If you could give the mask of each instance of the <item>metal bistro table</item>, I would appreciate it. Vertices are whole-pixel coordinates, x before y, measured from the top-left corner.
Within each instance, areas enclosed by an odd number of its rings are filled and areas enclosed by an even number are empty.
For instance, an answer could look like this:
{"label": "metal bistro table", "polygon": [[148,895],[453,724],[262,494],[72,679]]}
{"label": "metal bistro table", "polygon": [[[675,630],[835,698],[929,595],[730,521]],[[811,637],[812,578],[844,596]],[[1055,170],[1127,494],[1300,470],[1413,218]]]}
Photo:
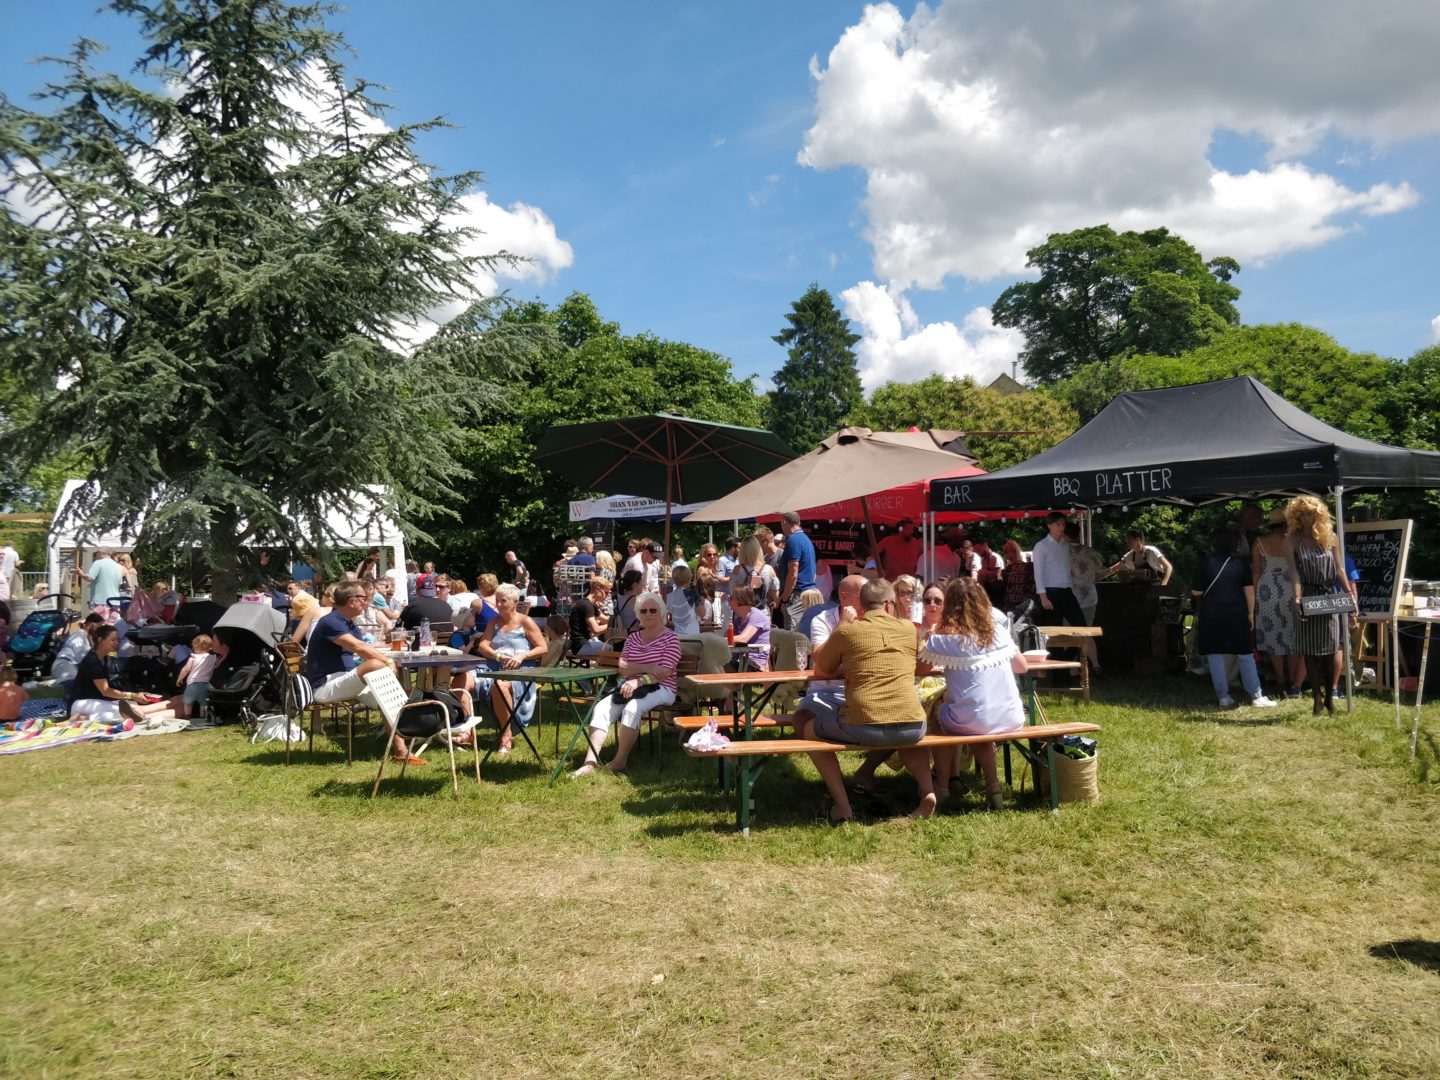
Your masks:
{"label": "metal bistro table", "polygon": [[[559,759],[549,781],[552,786],[562,770],[576,742],[584,733],[597,704],[609,689],[605,684],[613,682],[619,676],[616,669],[601,667],[576,667],[557,666],[524,668],[486,673],[488,677],[495,677],[507,681],[531,682],[536,685],[538,695],[546,685],[556,688],[559,695],[569,706],[578,726],[563,754],[559,754],[559,719],[555,721],[557,754]],[[573,686],[588,686],[591,697],[590,705],[582,718],[574,699]]]}
{"label": "metal bistro table", "polygon": [[[499,681],[517,683],[529,683],[535,686],[537,695],[536,714],[540,719],[537,728],[543,725],[543,715],[540,696],[546,686],[554,688],[563,701],[568,704],[577,721],[583,724],[572,693],[573,686],[600,682],[612,678],[613,672],[598,668],[543,667],[534,666],[509,669],[484,669],[477,673],[479,677]],[[512,732],[518,732],[530,747],[537,760],[543,764],[543,759],[523,726],[517,725],[512,714],[510,725]],[[498,749],[499,741],[497,734],[497,744],[483,755],[482,764]],[[559,746],[559,717],[554,722],[557,754]]]}
{"label": "metal bistro table", "polygon": [[[580,718],[571,687],[608,680],[614,673],[605,669],[558,667],[525,667],[507,670],[487,670],[488,659],[470,654],[437,650],[393,653],[392,657],[400,669],[410,671],[447,667],[456,670],[473,670],[483,673],[481,677],[511,682],[528,682],[537,686],[537,695],[542,693],[545,686],[555,687],[563,701],[569,705],[578,722]],[[544,761],[524,727],[516,724],[511,716],[512,731],[518,731],[538,761]],[[497,718],[497,742],[481,759],[481,765],[498,749],[501,733]],[[543,725],[543,698],[537,698],[537,729]],[[477,702],[476,709],[482,708],[494,718],[494,712],[488,702]],[[559,748],[559,717],[555,721],[555,742],[557,753]]]}

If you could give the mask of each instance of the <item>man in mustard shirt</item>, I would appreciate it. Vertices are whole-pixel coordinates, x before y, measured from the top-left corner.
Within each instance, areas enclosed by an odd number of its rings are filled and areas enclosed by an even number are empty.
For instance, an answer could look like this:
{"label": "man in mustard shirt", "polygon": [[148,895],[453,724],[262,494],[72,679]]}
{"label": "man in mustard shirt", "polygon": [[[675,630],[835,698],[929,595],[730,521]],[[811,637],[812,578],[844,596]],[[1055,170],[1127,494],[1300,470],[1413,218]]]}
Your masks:
{"label": "man in mustard shirt", "polygon": [[[844,678],[845,704],[840,714],[818,717],[805,722],[801,737],[857,746],[915,744],[926,734],[925,717],[915,687],[918,645],[914,624],[894,614],[895,594],[889,581],[878,579],[866,582],[860,592],[861,614],[844,607],[838,626],[813,658],[817,678]],[[810,755],[834,802],[829,815],[833,823],[852,819],[853,815],[837,754],[815,753]],[[902,761],[919,785],[921,800],[911,817],[930,818],[937,805],[926,752],[918,749],[900,750]]]}

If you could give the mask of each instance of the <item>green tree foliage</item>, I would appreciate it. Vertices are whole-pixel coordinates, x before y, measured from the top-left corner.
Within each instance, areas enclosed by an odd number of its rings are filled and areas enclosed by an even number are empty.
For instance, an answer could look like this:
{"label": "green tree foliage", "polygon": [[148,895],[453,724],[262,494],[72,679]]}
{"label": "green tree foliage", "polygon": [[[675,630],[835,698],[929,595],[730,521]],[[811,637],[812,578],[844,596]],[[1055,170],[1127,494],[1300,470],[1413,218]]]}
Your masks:
{"label": "green tree foliage", "polygon": [[1380,406],[1396,439],[1400,444],[1416,448],[1440,450],[1440,346],[1432,346],[1417,353],[1406,362],[1395,366],[1382,391]]}
{"label": "green tree foliage", "polygon": [[625,336],[614,323],[602,320],[588,296],[577,292],[552,309],[537,302],[522,304],[505,314],[495,332],[519,331],[541,336],[544,344],[531,352],[500,397],[467,434],[461,460],[475,478],[456,485],[453,504],[460,512],[459,523],[438,519],[426,524],[434,539],[433,553],[455,570],[498,569],[505,549],[513,549],[538,565],[554,552],[557,539],[575,532],[568,519],[568,502],[588,495],[530,459],[539,438],[552,426],[660,412],[752,427],[762,426],[761,401],[749,379],[737,380],[727,359],[689,344],[667,341],[648,334]]}
{"label": "green tree foliage", "polygon": [[1189,243],[1165,229],[1118,233],[1105,224],[1052,236],[1027,253],[1027,266],[1039,271],[1038,281],[1018,283],[1006,289],[992,307],[995,324],[1021,330],[1027,339],[1022,359],[1028,374],[1043,383],[1051,383],[1085,366],[1129,351],[1174,355],[1202,344],[1240,320],[1234,304],[1240,291],[1229,282],[1240,266],[1227,256],[1205,261]]}
{"label": "green tree foliage", "polygon": [[789,325],[772,339],[788,350],[788,358],[774,378],[775,388],[769,399],[769,428],[800,454],[808,452],[836,430],[863,401],[854,348],[861,338],[850,330],[849,324],[835,305],[830,293],[813,283],[804,295],[792,304],[792,311],[785,317]]}
{"label": "green tree foliage", "polygon": [[1079,424],[1072,408],[1062,401],[1040,392],[1007,395],[976,384],[972,378],[949,378],[936,374],[912,383],[889,383],[873,392],[867,400],[851,414],[847,422],[885,431],[903,431],[911,426],[970,431],[1011,431],[1023,434],[971,437],[968,442],[981,467],[991,472],[1027,460],[1072,434]]}
{"label": "green tree foliage", "polygon": [[1055,394],[1071,403],[1086,421],[1121,391],[1182,385],[1252,375],[1294,404],[1322,420],[1357,435],[1391,442],[1393,432],[1383,407],[1383,394],[1397,376],[1396,363],[1373,354],[1358,354],[1345,349],[1320,330],[1297,324],[1269,324],[1231,328],[1207,344],[1176,356],[1146,354],[1124,357],[1086,366],[1053,388]]}
{"label": "green tree foliage", "polygon": [[[1380,393],[1381,408],[1389,422],[1392,433],[1391,442],[1419,449],[1440,450],[1440,346],[1433,346],[1417,353],[1406,362],[1394,366],[1393,374]],[[1416,519],[1417,527],[1413,534],[1410,567],[1411,576],[1429,578],[1440,577],[1440,491],[1392,491],[1371,500],[1384,517]]]}
{"label": "green tree foliage", "polygon": [[[233,587],[247,537],[279,543],[301,535],[324,541],[326,511],[362,487],[380,493],[380,508],[408,525],[441,507],[460,468],[461,419],[497,400],[497,380],[515,365],[517,334],[490,334],[494,313],[469,287],[476,269],[496,267],[509,256],[464,257],[467,232],[446,223],[479,175],[436,176],[415,157],[416,139],[439,122],[385,128],[380,103],[342,68],[343,40],[323,25],[324,8],[267,0],[114,0],[113,9],[137,18],[148,43],[134,84],[92,67],[93,44],[81,42],[43,97],[50,111],[37,113],[0,99],[0,173],[6,189],[0,232],[0,363],[38,407],[13,412],[10,444],[28,464],[69,448],[91,463],[102,494],[73,509],[90,528],[143,526],[146,542],[200,541],[216,570],[218,593]],[[413,354],[404,347],[405,330],[458,300],[467,312]]]}

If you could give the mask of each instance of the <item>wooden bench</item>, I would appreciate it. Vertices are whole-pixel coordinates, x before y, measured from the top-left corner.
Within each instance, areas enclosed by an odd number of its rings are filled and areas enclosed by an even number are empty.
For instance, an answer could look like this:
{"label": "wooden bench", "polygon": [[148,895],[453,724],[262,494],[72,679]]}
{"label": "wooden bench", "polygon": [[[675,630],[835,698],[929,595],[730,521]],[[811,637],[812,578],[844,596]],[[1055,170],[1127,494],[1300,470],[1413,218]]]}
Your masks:
{"label": "wooden bench", "polygon": [[[732,714],[681,716],[672,718],[673,726],[679,730],[687,733],[702,729],[711,721],[715,722],[718,730],[729,731],[733,729],[734,719]],[[752,722],[752,727],[756,729],[770,729],[795,726],[795,713],[783,713],[773,715],[763,714]]]}
{"label": "wooden bench", "polygon": [[[748,837],[754,785],[765,759],[796,754],[882,751],[886,752],[979,744],[1015,745],[1036,768],[1041,764],[1036,747],[1025,747],[1027,743],[1043,741],[1046,757],[1044,763],[1054,777],[1054,742],[1065,736],[1100,732],[1099,724],[1071,722],[1025,726],[1011,731],[976,735],[927,735],[916,743],[888,745],[866,746],[796,738],[771,738],[733,741],[727,747],[711,751],[685,750],[690,757],[733,761],[737,775],[737,827]],[[1052,812],[1059,812],[1058,786],[1052,782],[1049,787]]]}

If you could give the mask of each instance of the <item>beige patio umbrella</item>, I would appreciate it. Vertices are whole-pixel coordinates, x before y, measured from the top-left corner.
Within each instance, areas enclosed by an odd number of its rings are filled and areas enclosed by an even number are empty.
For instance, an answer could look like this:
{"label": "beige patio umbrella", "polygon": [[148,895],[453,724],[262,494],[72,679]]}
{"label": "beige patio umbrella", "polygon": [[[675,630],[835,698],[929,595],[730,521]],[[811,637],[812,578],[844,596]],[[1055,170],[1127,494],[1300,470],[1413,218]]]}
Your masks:
{"label": "beige patio umbrella", "polygon": [[962,432],[941,430],[876,433],[865,427],[846,427],[824,440],[816,450],[778,467],[687,516],[686,521],[719,521],[749,518],[848,500],[859,500],[869,542],[875,546],[874,531],[865,497],[900,485],[933,478],[950,466],[973,465],[975,460],[969,453]]}

